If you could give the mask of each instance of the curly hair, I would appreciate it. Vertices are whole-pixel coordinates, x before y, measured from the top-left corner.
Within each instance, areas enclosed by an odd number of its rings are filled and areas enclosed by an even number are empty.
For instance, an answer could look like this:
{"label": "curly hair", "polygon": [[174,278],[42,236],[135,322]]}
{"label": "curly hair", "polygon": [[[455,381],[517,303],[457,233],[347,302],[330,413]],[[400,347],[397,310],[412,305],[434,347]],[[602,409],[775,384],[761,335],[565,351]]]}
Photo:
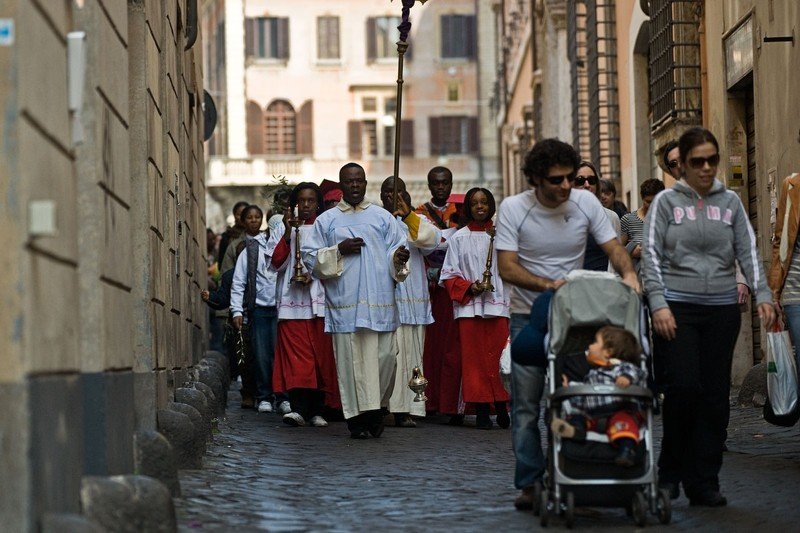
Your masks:
{"label": "curly hair", "polygon": [[665,189],[665,185],[661,180],[655,179],[648,179],[641,183],[640,188],[640,196],[643,198],[649,196],[654,196]]}
{"label": "curly hair", "polygon": [[581,160],[574,148],[570,145],[555,138],[550,138],[537,142],[527,154],[523,165],[522,170],[531,185],[535,185],[534,178],[540,179],[547,176],[550,168],[554,166],[559,166],[570,167],[574,170],[577,170]]}
{"label": "curly hair", "polygon": [[603,326],[598,332],[603,342],[603,347],[609,351],[612,356],[621,360],[636,364],[640,361],[641,348],[638,341],[632,333],[622,328],[614,326]]}
{"label": "curly hair", "polygon": [[317,199],[317,205],[316,214],[318,215],[321,213],[324,206],[324,201],[322,192],[320,188],[317,184],[310,182],[301,182],[292,189],[289,198],[289,205],[293,208],[297,205],[300,191],[308,189],[314,191]]}

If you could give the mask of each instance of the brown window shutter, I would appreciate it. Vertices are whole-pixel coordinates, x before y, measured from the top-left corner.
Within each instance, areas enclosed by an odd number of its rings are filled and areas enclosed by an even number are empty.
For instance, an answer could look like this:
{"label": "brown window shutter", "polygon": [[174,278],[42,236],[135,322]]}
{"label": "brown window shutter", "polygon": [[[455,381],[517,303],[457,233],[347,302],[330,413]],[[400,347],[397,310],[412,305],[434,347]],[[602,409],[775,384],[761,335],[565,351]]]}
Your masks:
{"label": "brown window shutter", "polygon": [[451,51],[451,41],[453,37],[452,26],[453,16],[449,15],[442,15],[440,19],[440,30],[441,46],[440,57],[445,58],[450,57]]}
{"label": "brown window shutter", "polygon": [[471,15],[464,17],[464,34],[465,43],[466,57],[470,59],[476,59],[477,51],[477,38],[476,17]]}
{"label": "brown window shutter", "polygon": [[349,156],[353,159],[361,159],[362,155],[362,125],[361,121],[355,120],[350,120],[348,123],[348,136]]}
{"label": "brown window shutter", "polygon": [[413,119],[401,120],[401,141],[400,154],[403,156],[407,156],[414,157],[414,123]]}
{"label": "brown window shutter", "polygon": [[329,24],[329,32],[330,52],[331,50],[330,59],[338,59],[341,57],[340,46],[340,38],[339,34],[340,26],[340,21],[339,17],[331,17]]}
{"label": "brown window shutter", "polygon": [[277,18],[278,43],[277,58],[280,59],[289,59],[289,18]]}
{"label": "brown window shutter", "polygon": [[368,62],[374,62],[376,58],[377,54],[376,27],[376,22],[374,16],[367,19],[366,27],[367,39],[367,56]]}
{"label": "brown window shutter", "polygon": [[263,117],[263,112],[259,104],[253,101],[248,101],[246,105],[246,114],[247,142],[248,152],[251,156],[265,154],[263,134],[264,130]]}
{"label": "brown window shutter", "polygon": [[431,157],[443,154],[442,147],[442,142],[440,129],[441,117],[429,117],[430,148]]}
{"label": "brown window shutter", "polygon": [[478,121],[478,117],[469,117],[465,119],[468,121],[468,140],[467,153],[477,153],[479,140]]}
{"label": "brown window shutter", "polygon": [[256,22],[256,20],[252,18],[245,18],[245,41],[246,57],[251,57],[255,55]]}
{"label": "brown window shutter", "polygon": [[297,120],[297,154],[309,155],[313,155],[313,101],[308,99],[301,107],[298,113]]}

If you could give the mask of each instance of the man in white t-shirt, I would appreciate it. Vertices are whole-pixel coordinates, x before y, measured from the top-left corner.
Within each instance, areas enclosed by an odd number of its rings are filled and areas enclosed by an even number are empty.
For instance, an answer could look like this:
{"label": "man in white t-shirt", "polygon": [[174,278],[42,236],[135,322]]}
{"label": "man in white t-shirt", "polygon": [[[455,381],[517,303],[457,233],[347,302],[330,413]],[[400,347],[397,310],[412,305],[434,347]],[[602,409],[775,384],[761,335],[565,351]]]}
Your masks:
{"label": "man in white t-shirt", "polygon": [[[511,286],[511,335],[513,339],[528,322],[533,301],[545,290],[556,289],[565,283],[566,273],[582,267],[587,238],[590,233],[606,254],[616,271],[622,275],[623,281],[638,291],[639,283],[628,254],[621,244],[598,199],[588,191],[571,188],[581,159],[571,146],[556,139],[547,139],[537,143],[526,156],[523,171],[533,189],[505,199],[499,207],[496,242],[500,275]],[[539,361],[512,361],[512,398],[513,442],[516,459],[515,486],[523,491],[514,504],[519,509],[532,509],[536,484],[540,484],[545,468],[545,461],[541,446],[538,421],[547,363]]]}

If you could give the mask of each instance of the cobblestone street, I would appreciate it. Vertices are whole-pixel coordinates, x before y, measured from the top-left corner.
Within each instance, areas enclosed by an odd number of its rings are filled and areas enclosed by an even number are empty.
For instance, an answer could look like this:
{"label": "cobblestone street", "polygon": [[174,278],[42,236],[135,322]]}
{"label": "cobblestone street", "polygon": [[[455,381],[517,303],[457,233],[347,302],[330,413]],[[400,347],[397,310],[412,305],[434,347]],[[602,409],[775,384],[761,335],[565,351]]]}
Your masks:
{"label": "cobblestone street", "polygon": [[[382,438],[363,441],[351,441],[343,423],[333,423],[327,428],[291,428],[282,424],[278,415],[244,411],[233,405],[205,459],[205,470],[181,472],[183,497],[175,500],[181,531],[324,531],[385,530],[470,531],[526,531],[539,528],[538,519],[530,513],[517,512],[511,504],[515,495],[510,430],[478,431],[471,427],[453,428],[438,417],[425,420],[415,429],[387,428]],[[778,531],[794,530],[800,517],[795,498],[800,491],[800,441],[797,428],[785,429],[772,427],[760,420],[760,409],[733,409],[729,442],[722,473],[722,488],[730,503],[727,508],[707,509],[690,507],[684,496],[674,502],[672,529],[691,530],[743,531],[766,527]],[[613,531],[635,529],[622,509],[587,509],[579,511],[575,527]],[[648,521],[653,531],[665,530],[652,515]],[[561,522],[555,519],[550,529],[560,530]]]}

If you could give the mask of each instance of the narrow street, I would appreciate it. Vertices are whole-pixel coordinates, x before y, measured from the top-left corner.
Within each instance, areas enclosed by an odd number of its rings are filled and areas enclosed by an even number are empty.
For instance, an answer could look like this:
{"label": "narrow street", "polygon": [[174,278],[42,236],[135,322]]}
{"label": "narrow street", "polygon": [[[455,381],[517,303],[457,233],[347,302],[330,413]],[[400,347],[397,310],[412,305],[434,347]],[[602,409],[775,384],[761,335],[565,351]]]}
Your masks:
{"label": "narrow street", "polygon": [[[446,418],[437,417],[418,424],[416,429],[387,428],[380,440],[351,441],[343,423],[333,423],[327,428],[291,428],[282,424],[278,416],[240,410],[235,402],[207,454],[203,471],[181,471],[182,498],[175,499],[180,531],[337,531],[372,530],[481,531],[527,531],[540,529],[537,516],[514,510],[513,461],[510,430],[478,431],[471,427],[456,428],[445,425]],[[794,530],[800,515],[795,499],[800,490],[800,442],[797,427],[786,430],[769,426],[760,419],[760,410],[734,408],[721,480],[728,507],[714,509],[690,507],[684,496],[674,502],[672,526],[664,527],[651,515],[648,531],[687,530],[743,531],[768,528],[778,531]],[[622,509],[580,509],[575,528],[630,532],[635,527]],[[562,523],[556,518],[549,529],[562,530]]]}

